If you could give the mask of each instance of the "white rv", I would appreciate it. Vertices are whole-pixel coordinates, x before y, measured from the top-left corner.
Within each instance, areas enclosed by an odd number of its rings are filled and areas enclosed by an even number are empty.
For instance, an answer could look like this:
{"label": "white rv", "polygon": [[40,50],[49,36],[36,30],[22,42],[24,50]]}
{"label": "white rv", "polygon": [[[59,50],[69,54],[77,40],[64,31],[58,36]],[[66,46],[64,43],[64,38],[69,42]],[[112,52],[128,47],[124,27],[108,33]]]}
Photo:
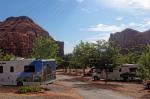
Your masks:
{"label": "white rv", "polygon": [[[134,76],[135,77],[136,76],[136,72],[138,65],[136,64],[124,64],[122,65],[117,67],[113,69],[109,69],[108,74],[108,79],[111,80],[126,80],[127,79],[132,80]],[[93,73],[92,77],[94,80],[105,79],[106,79],[106,72],[105,74],[104,70],[98,69],[94,69],[94,73]]]}
{"label": "white rv", "polygon": [[46,60],[34,60],[22,59],[24,60],[7,61],[0,61],[0,85],[31,85],[39,84],[48,83],[52,82],[56,77],[56,63],[54,59]]}

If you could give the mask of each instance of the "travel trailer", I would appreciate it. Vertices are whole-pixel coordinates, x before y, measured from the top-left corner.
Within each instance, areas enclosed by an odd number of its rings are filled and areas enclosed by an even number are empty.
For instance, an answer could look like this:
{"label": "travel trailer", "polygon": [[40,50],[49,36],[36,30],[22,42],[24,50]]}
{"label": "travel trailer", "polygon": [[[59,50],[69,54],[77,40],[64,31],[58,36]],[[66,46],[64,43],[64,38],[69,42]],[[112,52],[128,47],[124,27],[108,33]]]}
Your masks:
{"label": "travel trailer", "polygon": [[51,83],[56,77],[56,63],[54,59],[46,60],[38,60],[26,59],[22,59],[24,60],[7,61],[0,61],[0,85],[20,85],[18,86],[27,85],[37,85]]}
{"label": "travel trailer", "polygon": [[[113,69],[109,69],[108,72],[108,79],[111,80],[134,80],[136,77],[136,72],[138,65],[136,64],[124,64],[122,65],[117,67]],[[106,79],[106,72],[105,74],[104,70],[98,69],[93,69],[93,75],[92,76],[93,80]]]}

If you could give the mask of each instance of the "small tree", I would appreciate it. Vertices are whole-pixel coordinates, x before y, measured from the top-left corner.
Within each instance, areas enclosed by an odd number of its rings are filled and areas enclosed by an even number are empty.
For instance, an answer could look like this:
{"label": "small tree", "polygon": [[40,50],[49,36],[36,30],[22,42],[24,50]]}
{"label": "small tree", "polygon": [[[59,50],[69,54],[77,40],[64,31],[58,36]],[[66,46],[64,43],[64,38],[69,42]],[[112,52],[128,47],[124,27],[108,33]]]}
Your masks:
{"label": "small tree", "polygon": [[0,48],[0,61],[8,61],[16,59],[14,58],[16,57],[12,54],[4,53]]}
{"label": "small tree", "polygon": [[3,56],[3,60],[6,61],[14,60],[15,58],[16,57],[12,54],[6,54]]}
{"label": "small tree", "polygon": [[0,60],[3,60],[4,53],[0,48]]}
{"label": "small tree", "polygon": [[63,57],[64,63],[64,67],[66,70],[64,71],[67,71],[67,67],[69,69],[69,73],[71,73],[71,66],[72,54],[71,53],[69,54],[64,55],[64,59]]}
{"label": "small tree", "polygon": [[150,46],[148,46],[145,52],[142,54],[140,60],[139,58],[139,63],[140,67],[139,65],[137,73],[142,79],[150,79]]}
{"label": "small tree", "polygon": [[111,44],[110,43],[104,40],[99,40],[101,41],[97,41],[97,43],[95,45],[96,50],[93,60],[94,60],[93,65],[98,69],[104,70],[106,77],[106,81],[108,78],[108,71],[109,69],[113,69],[116,65],[116,57],[118,54],[117,50],[109,45]]}
{"label": "small tree", "polygon": [[57,53],[58,47],[56,43],[54,41],[47,37],[39,36],[38,36],[35,41],[34,44],[33,52],[32,53],[32,57],[36,58],[37,59],[43,59],[56,58],[57,57]]}
{"label": "small tree", "polygon": [[94,45],[90,43],[81,41],[77,46],[76,44],[76,48],[75,46],[73,53],[74,63],[75,63],[82,68],[83,72],[83,75],[85,75],[85,68],[88,66],[90,66],[89,59],[90,59],[92,55],[92,51],[94,50]]}

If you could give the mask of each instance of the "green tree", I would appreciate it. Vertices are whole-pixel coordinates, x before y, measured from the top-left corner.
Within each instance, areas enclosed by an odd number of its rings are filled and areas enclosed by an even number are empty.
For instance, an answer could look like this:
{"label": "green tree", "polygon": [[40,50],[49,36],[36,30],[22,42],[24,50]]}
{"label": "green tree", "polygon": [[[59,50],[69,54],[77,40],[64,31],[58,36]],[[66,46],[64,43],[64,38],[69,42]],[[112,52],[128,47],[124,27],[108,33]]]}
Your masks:
{"label": "green tree", "polygon": [[85,68],[89,66],[90,66],[90,64],[89,60],[91,57],[94,49],[94,45],[90,43],[81,41],[78,45],[77,44],[73,51],[73,57],[74,63],[81,67],[83,70],[83,75],[85,75]]}
{"label": "green tree", "polygon": [[114,67],[115,65],[116,67],[116,58],[117,54],[118,54],[116,49],[110,46],[110,43],[104,40],[100,40],[95,43],[82,42],[82,41],[77,45],[76,46],[74,49],[73,54],[73,62],[77,65],[81,67],[82,67],[83,71],[83,74],[85,74],[85,69],[86,67],[90,67],[95,66],[97,68],[99,68],[105,70],[106,74],[107,77],[108,73],[108,70]]}
{"label": "green tree", "polygon": [[139,64],[140,66],[138,68],[137,74],[143,79],[150,79],[150,46],[148,46],[146,50],[141,56],[139,60]]}
{"label": "green tree", "polygon": [[3,57],[3,61],[8,61],[16,59],[14,58],[16,57],[12,54],[5,54]]}
{"label": "green tree", "polygon": [[[141,54],[134,51],[130,51],[126,54],[124,54],[118,53],[116,57],[116,63],[121,64],[119,65],[126,63],[132,64],[136,64],[138,61],[141,55],[139,55]],[[118,51],[119,53],[119,50]]]}
{"label": "green tree", "polygon": [[70,54],[66,54],[62,57],[64,58],[57,58],[58,62],[57,60],[58,64],[57,62],[58,66],[58,68],[63,68],[65,70],[63,71],[67,73],[67,70],[68,68],[71,69],[70,64],[71,66],[72,54],[73,53],[68,53]]}
{"label": "green tree", "polygon": [[130,51],[126,56],[128,58],[126,59],[127,63],[133,64],[137,63],[139,58],[140,58],[140,54],[139,54],[135,52]]}
{"label": "green tree", "polygon": [[0,61],[8,61],[16,59],[14,58],[16,57],[12,54],[4,53],[0,48]]}
{"label": "green tree", "polygon": [[123,55],[119,53],[120,54],[116,55],[116,60],[115,60],[117,64],[121,65],[125,63],[127,63],[127,56],[125,55]]}
{"label": "green tree", "polygon": [[50,38],[41,36],[38,36],[35,41],[34,44],[33,52],[32,53],[32,57],[36,58],[37,59],[43,59],[56,58],[57,56],[58,45],[52,40]]}
{"label": "green tree", "polygon": [[57,57],[56,59],[57,69],[62,68],[64,67],[62,67],[63,59],[62,57],[61,57]]}
{"label": "green tree", "polygon": [[70,52],[69,54],[65,54],[63,59],[64,61],[64,65],[65,71],[66,73],[68,68],[69,69],[69,73],[71,73],[71,69],[72,69],[71,65],[72,55]]}
{"label": "green tree", "polygon": [[3,60],[4,53],[0,48],[0,60]]}
{"label": "green tree", "polygon": [[97,43],[95,45],[96,51],[95,49],[95,54],[93,58],[94,61],[93,64],[97,69],[105,70],[104,71],[106,75],[106,81],[108,77],[108,70],[113,69],[116,65],[117,67],[116,62],[116,60],[118,53],[116,49],[110,46],[110,43],[104,40],[99,40],[101,41],[97,41]]}

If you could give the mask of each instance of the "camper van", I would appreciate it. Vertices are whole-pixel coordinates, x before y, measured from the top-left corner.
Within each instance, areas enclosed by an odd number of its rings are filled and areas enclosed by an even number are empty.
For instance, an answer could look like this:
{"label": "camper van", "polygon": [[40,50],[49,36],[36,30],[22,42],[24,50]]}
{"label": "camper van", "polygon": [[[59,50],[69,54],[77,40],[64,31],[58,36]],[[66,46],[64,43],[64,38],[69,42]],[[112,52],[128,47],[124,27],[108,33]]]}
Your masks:
{"label": "camper van", "polygon": [[[130,80],[128,81],[132,80],[134,80],[138,79],[136,80],[141,79],[136,76],[136,72],[138,65],[136,64],[124,64],[120,66],[118,66],[115,68],[109,69],[108,72],[108,79],[111,80],[123,80],[125,81]],[[106,79],[106,72],[105,74],[104,70],[98,69],[93,69],[93,75],[92,76],[93,80]]]}
{"label": "camper van", "polygon": [[25,85],[34,85],[47,84],[52,82],[56,77],[56,63],[54,59],[46,60],[38,60],[26,59],[22,59],[24,60],[7,61],[0,61],[0,85],[16,85],[20,86]]}

